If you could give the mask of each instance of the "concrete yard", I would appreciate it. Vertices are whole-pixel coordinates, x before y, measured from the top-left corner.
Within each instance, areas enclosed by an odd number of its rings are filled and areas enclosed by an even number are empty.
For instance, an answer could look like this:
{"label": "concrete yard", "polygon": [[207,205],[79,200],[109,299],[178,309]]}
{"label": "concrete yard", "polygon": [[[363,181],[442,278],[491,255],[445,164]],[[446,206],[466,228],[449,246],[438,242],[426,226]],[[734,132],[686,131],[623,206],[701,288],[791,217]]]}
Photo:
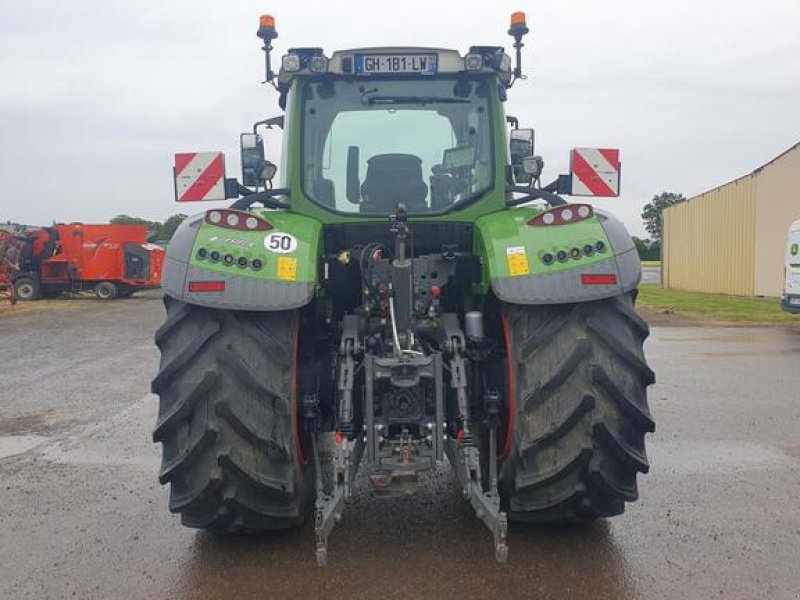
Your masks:
{"label": "concrete yard", "polygon": [[658,379],[649,396],[658,431],[647,438],[651,472],[639,478],[640,498],[624,515],[586,527],[558,528],[510,527],[508,565],[495,564],[488,533],[459,494],[449,467],[432,474],[421,494],[404,500],[379,500],[361,488],[331,537],[329,567],[318,569],[313,558],[311,526],[272,536],[220,538],[184,528],[167,509],[168,490],[157,483],[160,448],[149,439],[157,408],[148,386],[159,361],[152,335],[164,316],[156,292],[103,304],[86,298],[0,316],[0,598],[379,598],[587,598],[596,599],[675,598],[800,599],[800,329],[654,326],[645,350]]}

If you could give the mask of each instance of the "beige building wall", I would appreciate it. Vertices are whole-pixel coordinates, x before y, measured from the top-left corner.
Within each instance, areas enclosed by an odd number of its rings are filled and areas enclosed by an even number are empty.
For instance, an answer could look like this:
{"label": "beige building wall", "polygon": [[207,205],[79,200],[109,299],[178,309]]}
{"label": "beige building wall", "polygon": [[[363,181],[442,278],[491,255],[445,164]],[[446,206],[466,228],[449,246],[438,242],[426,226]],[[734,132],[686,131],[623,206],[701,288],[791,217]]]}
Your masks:
{"label": "beige building wall", "polygon": [[799,144],[755,172],[756,179],[755,238],[755,272],[754,295],[773,296],[780,296],[782,291],[785,246],[788,230],[793,221],[800,219],[800,146]]}
{"label": "beige building wall", "polygon": [[751,174],[669,208],[663,214],[662,282],[665,287],[685,290],[740,295],[754,294],[756,185],[756,176]]}

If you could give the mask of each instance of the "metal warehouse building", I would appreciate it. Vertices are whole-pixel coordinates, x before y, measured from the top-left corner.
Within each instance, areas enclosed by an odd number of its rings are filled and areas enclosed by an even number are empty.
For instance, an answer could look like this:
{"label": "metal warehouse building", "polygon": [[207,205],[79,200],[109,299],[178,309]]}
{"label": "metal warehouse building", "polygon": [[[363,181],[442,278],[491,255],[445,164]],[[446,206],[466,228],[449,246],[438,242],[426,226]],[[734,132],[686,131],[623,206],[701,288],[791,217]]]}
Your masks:
{"label": "metal warehouse building", "polygon": [[663,216],[662,280],[665,287],[693,291],[742,295],[777,296],[781,295],[786,237],[790,224],[800,218],[800,142],[787,151],[751,173],[665,210]]}

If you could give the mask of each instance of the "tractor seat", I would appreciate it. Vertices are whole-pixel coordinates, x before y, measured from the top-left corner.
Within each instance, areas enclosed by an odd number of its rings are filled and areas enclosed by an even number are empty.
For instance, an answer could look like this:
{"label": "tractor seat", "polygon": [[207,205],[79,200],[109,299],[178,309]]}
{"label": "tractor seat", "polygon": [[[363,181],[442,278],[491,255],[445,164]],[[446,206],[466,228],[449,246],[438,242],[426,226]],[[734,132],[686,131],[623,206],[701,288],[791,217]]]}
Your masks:
{"label": "tractor seat", "polygon": [[392,153],[372,156],[367,162],[367,175],[361,187],[361,212],[389,214],[394,212],[402,202],[410,212],[419,212],[427,209],[426,200],[428,188],[424,181],[422,171],[422,162],[419,157],[409,154]]}

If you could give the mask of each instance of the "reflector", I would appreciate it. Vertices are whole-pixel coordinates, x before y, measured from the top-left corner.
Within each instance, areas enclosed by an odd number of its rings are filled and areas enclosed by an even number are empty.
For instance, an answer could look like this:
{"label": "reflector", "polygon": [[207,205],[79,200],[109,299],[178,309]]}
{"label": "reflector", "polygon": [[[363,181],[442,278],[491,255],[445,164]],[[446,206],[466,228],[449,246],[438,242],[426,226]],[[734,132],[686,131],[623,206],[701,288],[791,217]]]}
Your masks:
{"label": "reflector", "polygon": [[190,292],[221,292],[225,290],[225,281],[193,281],[189,283],[188,288]]}
{"label": "reflector", "polygon": [[617,278],[616,274],[581,274],[581,283],[584,285],[615,285],[617,282]]}

